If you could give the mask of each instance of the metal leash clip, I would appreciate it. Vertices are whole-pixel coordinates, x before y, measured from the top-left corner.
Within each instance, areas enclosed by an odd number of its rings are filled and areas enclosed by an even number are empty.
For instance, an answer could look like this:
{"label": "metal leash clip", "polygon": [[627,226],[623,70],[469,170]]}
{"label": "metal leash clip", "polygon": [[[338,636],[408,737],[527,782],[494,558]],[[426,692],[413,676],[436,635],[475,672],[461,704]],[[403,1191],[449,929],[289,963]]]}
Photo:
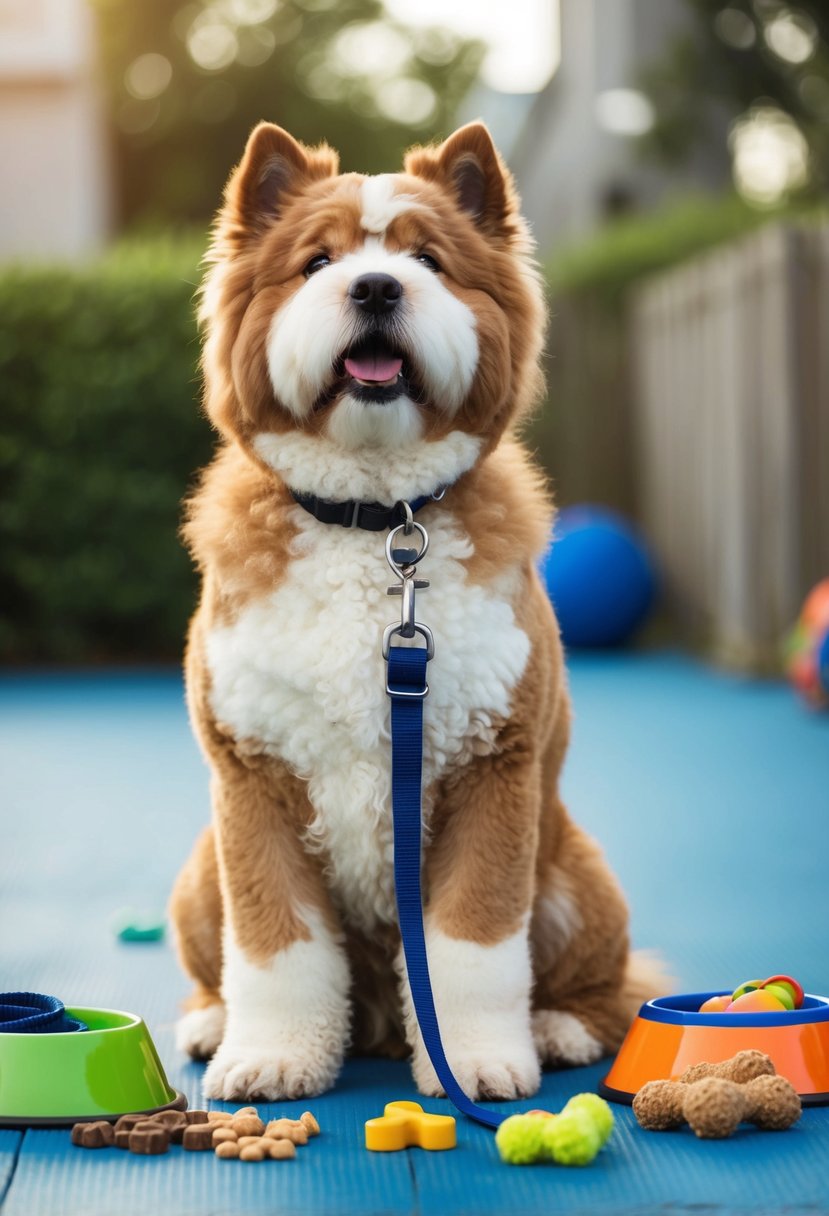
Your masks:
{"label": "metal leash clip", "polygon": [[[416,620],[415,592],[429,587],[428,580],[415,578],[417,565],[426,554],[429,544],[428,534],[422,524],[413,519],[410,504],[402,502],[406,520],[389,531],[385,545],[386,559],[395,576],[400,580],[399,584],[388,588],[386,594],[401,597],[401,623],[391,623],[384,630],[382,651],[384,659],[388,660],[392,636],[398,635],[409,640],[419,634],[426,643],[427,662],[434,656],[434,639],[431,631],[427,626]],[[420,539],[420,549],[396,547],[396,540],[401,533],[408,538],[415,531]],[[396,694],[414,696],[425,696],[428,691],[428,684],[424,693]]]}

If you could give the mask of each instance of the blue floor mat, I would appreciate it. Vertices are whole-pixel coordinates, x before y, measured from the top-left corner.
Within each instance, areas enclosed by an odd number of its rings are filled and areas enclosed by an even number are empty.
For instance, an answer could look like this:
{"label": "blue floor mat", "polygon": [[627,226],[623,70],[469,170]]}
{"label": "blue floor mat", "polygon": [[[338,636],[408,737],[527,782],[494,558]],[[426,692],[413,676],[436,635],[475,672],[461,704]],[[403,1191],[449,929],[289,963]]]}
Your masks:
{"label": "blue floor mat", "polygon": [[[755,974],[791,971],[813,991],[829,991],[825,861],[829,851],[829,719],[806,714],[783,684],[739,680],[671,655],[611,655],[573,659],[571,679],[576,715],[563,792],[574,817],[600,839],[630,898],[635,943],[662,951],[684,990],[729,986]],[[55,992],[68,1001],[131,1009],[146,1017],[172,1082],[196,1105],[202,1068],[182,1060],[173,1046],[172,1025],[186,986],[168,945],[120,945],[111,921],[122,908],[163,909],[175,873],[207,815],[207,775],[188,731],[179,675],[163,671],[52,675],[8,673],[0,679],[0,988]],[[491,1133],[461,1121],[456,1151],[370,1155],[362,1147],[362,1123],[395,1097],[416,1097],[405,1064],[351,1060],[333,1094],[278,1110],[312,1108],[325,1132],[292,1162],[251,1169],[178,1149],[158,1160],[73,1150],[64,1131],[0,1131],[0,1194],[3,1214],[256,1213],[338,1216],[346,1213],[523,1214],[674,1211],[829,1212],[829,1110],[813,1108],[791,1132],[774,1134],[745,1129],[729,1142],[698,1142],[690,1133],[642,1134],[627,1109],[617,1110],[617,1130],[609,1147],[590,1169],[508,1168],[498,1162]],[[538,1103],[555,1109],[577,1091],[594,1087],[606,1063],[547,1075]]]}

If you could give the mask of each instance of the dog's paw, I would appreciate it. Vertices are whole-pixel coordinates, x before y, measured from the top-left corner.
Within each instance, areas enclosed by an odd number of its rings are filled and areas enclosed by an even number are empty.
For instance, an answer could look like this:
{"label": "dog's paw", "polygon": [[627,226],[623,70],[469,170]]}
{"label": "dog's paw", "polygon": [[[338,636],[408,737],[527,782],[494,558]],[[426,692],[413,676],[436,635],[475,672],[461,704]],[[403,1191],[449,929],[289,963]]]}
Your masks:
{"label": "dog's paw", "polygon": [[214,1055],[221,1043],[224,1032],[225,1020],[225,1009],[223,1004],[215,1003],[199,1009],[194,1009],[185,1014],[176,1024],[175,1035],[176,1045],[179,1050],[198,1060],[208,1059]]}
{"label": "dog's paw", "polygon": [[532,1016],[533,1033],[538,1054],[545,1064],[565,1066],[582,1066],[594,1063],[605,1054],[603,1046],[586,1028],[579,1018],[570,1013],[553,1010],[536,1010]]}
{"label": "dog's paw", "polygon": [[[462,1090],[473,1100],[499,1099],[510,1100],[527,1097],[539,1090],[541,1078],[540,1064],[534,1048],[530,1045],[517,1049],[513,1046],[510,1050],[476,1051],[471,1047],[453,1052],[450,1058],[452,1070]],[[433,1097],[445,1096],[445,1092],[425,1052],[417,1052],[413,1061],[413,1075],[420,1093]]]}
{"label": "dog's paw", "polygon": [[269,1051],[259,1046],[244,1048],[222,1044],[205,1072],[203,1088],[204,1097],[228,1101],[240,1099],[270,1101],[315,1096],[330,1088],[336,1079],[341,1061],[313,1054],[309,1051],[276,1049]]}

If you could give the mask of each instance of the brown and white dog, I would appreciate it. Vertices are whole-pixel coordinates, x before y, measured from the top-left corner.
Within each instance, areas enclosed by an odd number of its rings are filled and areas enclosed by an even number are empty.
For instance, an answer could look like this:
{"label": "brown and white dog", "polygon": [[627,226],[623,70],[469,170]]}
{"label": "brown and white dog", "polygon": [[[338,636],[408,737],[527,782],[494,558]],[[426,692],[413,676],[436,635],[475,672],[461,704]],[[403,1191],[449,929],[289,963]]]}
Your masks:
{"label": "brown and white dog", "polygon": [[179,1045],[196,1057],[212,1057],[204,1079],[207,1097],[275,1099],[317,1093],[333,1085],[347,1048],[400,1054],[410,1047],[416,1083],[426,1095],[442,1092],[419,1035],[401,962],[394,899],[391,837],[389,711],[381,652],[382,629],[395,615],[381,533],[323,523],[297,504],[290,491],[391,505],[449,488],[420,512],[432,544],[420,570],[432,583],[417,607],[436,637],[424,731],[424,900],[431,975],[446,1053],[460,1083],[471,1097],[514,1098],[537,1090],[542,1064],[587,1064],[617,1046],[638,1004],[661,986],[656,968],[629,953],[626,903],[597,846],[568,818],[557,788],[568,737],[570,709],[556,621],[534,566],[549,539],[552,509],[543,481],[512,432],[538,396],[545,304],[513,184],[483,125],[474,122],[438,146],[412,150],[400,175],[339,174],[333,150],[303,147],[275,125],[257,126],[229,183],[216,228],[202,305],[206,407],[223,443],[190,505],[186,536],[204,579],[186,661],[189,713],[212,774],[213,820],[178,879],[171,904],[180,956],[197,989],[179,1026]]}

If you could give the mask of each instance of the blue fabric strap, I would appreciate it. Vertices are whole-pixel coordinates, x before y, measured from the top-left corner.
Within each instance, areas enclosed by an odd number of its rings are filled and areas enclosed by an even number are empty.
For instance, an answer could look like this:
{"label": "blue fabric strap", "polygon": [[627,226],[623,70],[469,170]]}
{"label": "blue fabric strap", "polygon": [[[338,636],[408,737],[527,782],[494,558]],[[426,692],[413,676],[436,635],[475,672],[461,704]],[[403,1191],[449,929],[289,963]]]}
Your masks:
{"label": "blue fabric strap", "polygon": [[0,993],[0,1033],[62,1033],[87,1030],[86,1024],[68,1015],[62,1002],[56,997],[29,992]]}
{"label": "blue fabric strap", "polygon": [[391,701],[392,773],[392,793],[395,885],[399,924],[414,1007],[427,1052],[446,1094],[460,1112],[489,1127],[497,1128],[505,1116],[479,1107],[461,1089],[452,1072],[443,1049],[429,974],[423,919],[421,887],[421,799],[423,732],[423,706],[426,690],[426,651],[421,647],[389,646],[387,684]]}

